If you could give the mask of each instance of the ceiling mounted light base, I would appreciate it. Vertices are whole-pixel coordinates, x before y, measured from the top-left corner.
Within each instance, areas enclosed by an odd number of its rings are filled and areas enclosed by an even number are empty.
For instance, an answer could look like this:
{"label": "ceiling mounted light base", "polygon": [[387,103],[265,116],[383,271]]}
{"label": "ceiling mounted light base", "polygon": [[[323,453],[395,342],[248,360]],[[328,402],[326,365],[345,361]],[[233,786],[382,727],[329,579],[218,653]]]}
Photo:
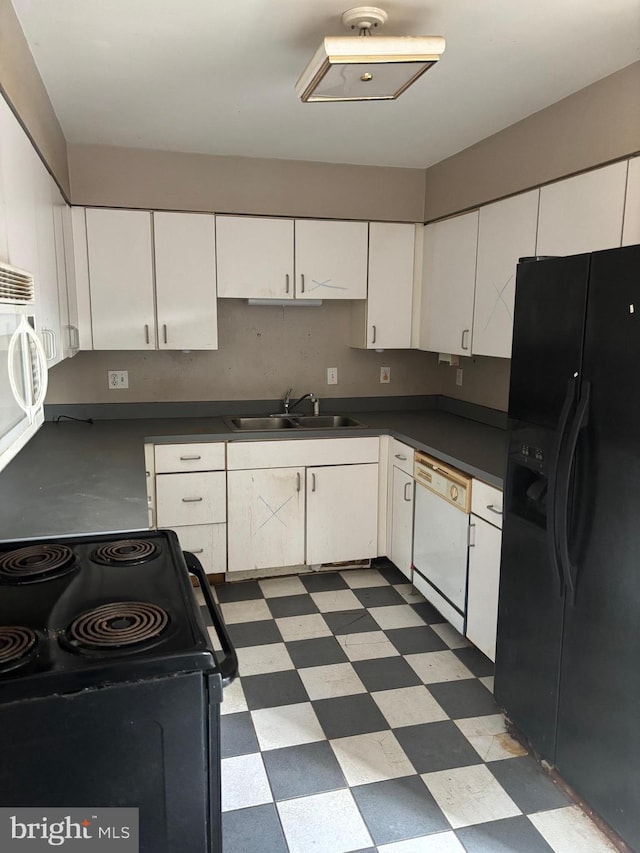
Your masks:
{"label": "ceiling mounted light base", "polygon": [[357,7],[344,13],[341,20],[347,28],[358,31],[360,36],[326,37],[296,83],[296,91],[302,102],[323,102],[389,100],[396,98],[438,61],[445,48],[445,39],[439,36],[371,36],[372,29],[383,25],[387,17],[386,12],[376,7]]}

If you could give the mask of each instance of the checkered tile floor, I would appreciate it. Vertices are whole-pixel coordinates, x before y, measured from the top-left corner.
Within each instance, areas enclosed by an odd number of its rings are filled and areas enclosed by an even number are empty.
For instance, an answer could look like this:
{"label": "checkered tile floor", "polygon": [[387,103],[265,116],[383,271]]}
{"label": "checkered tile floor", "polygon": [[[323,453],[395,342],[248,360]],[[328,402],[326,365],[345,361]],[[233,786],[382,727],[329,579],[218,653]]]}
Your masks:
{"label": "checkered tile floor", "polygon": [[504,721],[492,697],[492,663],[447,624],[391,564],[381,560],[375,568],[228,584],[215,590],[238,653],[241,677],[226,690],[222,710],[222,793],[224,853],[372,853],[504,853],[508,851],[574,853],[616,850],[505,729]]}

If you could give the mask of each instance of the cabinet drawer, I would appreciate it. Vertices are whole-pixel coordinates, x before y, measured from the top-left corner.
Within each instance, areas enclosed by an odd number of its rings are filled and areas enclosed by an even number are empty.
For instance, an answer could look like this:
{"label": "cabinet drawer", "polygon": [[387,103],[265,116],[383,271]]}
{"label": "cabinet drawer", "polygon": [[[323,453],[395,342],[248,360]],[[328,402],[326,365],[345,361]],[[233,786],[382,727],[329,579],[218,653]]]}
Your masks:
{"label": "cabinet drawer", "polygon": [[487,521],[498,528],[502,528],[503,495],[502,491],[479,480],[474,479],[472,483],[471,512]]}
{"label": "cabinet drawer", "polygon": [[193,525],[173,528],[177,534],[181,548],[194,554],[198,559],[208,574],[221,573],[226,572],[226,524]]}
{"label": "cabinet drawer", "polygon": [[225,470],[225,442],[214,443],[160,444],[154,447],[156,473]]}
{"label": "cabinet drawer", "polygon": [[396,439],[391,438],[389,452],[392,465],[413,476],[414,460],[414,448]]}
{"label": "cabinet drawer", "polygon": [[157,523],[158,527],[172,527],[176,526],[209,524],[226,521],[226,472],[199,472],[193,473],[160,474],[156,478],[156,493]]}

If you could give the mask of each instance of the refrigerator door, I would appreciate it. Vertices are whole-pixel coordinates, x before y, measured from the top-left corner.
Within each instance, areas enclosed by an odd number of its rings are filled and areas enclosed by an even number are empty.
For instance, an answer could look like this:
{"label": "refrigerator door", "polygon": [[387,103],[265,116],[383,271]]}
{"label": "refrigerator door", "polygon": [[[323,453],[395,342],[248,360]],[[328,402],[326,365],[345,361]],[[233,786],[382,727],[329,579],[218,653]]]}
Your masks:
{"label": "refrigerator door", "polygon": [[495,685],[496,699],[542,757],[554,760],[565,582],[562,578],[555,533],[554,499],[557,455],[575,408],[579,387],[575,375],[580,373],[589,263],[589,255],[520,263],[517,276],[513,349],[509,408],[510,426],[501,563]]}
{"label": "refrigerator door", "polygon": [[590,399],[572,466],[565,460],[566,474],[573,479],[572,514],[566,518],[569,566],[575,585],[575,597],[567,595],[560,689],[556,764],[562,776],[606,822],[610,824],[633,849],[640,849],[640,811],[637,804],[640,787],[640,632],[639,625],[640,603],[640,398],[637,371],[640,360],[640,246],[596,253],[592,256],[583,363],[583,400],[588,387]]}
{"label": "refrigerator door", "polygon": [[509,419],[555,429],[561,412],[568,380],[581,368],[582,340],[586,301],[586,287],[590,255],[577,256],[519,263],[517,272],[509,408]]}

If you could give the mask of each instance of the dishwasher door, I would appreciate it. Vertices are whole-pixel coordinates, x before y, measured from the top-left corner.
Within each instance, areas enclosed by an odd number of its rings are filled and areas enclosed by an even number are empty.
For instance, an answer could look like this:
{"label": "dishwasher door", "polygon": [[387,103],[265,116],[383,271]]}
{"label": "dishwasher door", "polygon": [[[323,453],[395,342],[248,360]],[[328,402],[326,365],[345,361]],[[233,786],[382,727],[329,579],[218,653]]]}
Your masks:
{"label": "dishwasher door", "polygon": [[415,500],[413,559],[414,571],[414,585],[442,614],[461,634],[464,630],[466,606],[469,515],[416,481]]}

